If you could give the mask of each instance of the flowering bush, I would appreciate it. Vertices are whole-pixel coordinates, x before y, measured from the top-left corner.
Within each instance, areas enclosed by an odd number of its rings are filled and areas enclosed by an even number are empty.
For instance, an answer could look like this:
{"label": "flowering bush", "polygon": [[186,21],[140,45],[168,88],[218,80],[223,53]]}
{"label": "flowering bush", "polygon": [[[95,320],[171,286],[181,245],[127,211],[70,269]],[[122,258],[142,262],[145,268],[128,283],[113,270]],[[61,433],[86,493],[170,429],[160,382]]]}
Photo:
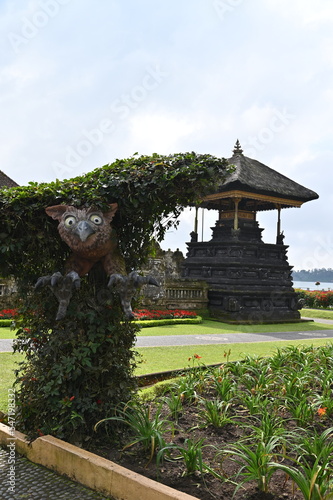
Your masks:
{"label": "flowering bush", "polygon": [[297,289],[296,291],[301,299],[303,299],[304,303],[304,307],[311,308],[333,308],[333,291],[312,291]]}
{"label": "flowering bush", "polygon": [[18,309],[4,309],[0,311],[0,319],[11,319],[16,317],[18,313],[17,310]]}
{"label": "flowering bush", "polygon": [[196,318],[197,316],[196,311],[178,310],[156,310],[140,309],[134,311],[135,319],[138,320],[154,320],[182,318]]}

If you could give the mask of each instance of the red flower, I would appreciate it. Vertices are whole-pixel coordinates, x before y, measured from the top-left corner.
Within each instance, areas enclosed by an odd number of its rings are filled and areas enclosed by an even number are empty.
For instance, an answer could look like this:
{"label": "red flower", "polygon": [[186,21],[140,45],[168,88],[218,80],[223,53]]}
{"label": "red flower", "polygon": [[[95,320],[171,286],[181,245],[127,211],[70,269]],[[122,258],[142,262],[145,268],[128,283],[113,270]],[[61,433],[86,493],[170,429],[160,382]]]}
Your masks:
{"label": "red flower", "polygon": [[203,358],[197,354],[194,354],[194,358],[199,359]]}
{"label": "red flower", "polygon": [[75,398],[75,396],[73,396],[68,400],[73,401]]}
{"label": "red flower", "polygon": [[141,320],[148,320],[168,318],[181,318],[196,317],[197,315],[195,311],[177,310],[155,310],[141,309],[139,310],[135,310],[134,312],[136,319]]}
{"label": "red flower", "polygon": [[0,311],[0,316],[5,318],[8,319],[14,318],[18,314],[17,309],[4,309]]}

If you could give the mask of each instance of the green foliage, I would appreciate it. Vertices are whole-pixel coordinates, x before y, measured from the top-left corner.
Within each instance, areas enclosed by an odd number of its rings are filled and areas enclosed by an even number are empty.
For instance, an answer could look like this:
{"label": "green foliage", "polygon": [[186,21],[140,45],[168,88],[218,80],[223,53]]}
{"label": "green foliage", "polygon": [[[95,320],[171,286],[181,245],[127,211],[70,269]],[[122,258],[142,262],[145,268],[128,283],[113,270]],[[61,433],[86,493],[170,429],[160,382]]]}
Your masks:
{"label": "green foliage", "polygon": [[319,457],[313,462],[304,460],[303,463],[297,463],[298,468],[290,465],[280,464],[272,462],[271,467],[284,472],[288,475],[297,486],[303,495],[304,500],[332,500],[333,496],[333,487],[332,468],[328,460],[321,464]]}
{"label": "green foliage", "polygon": [[236,490],[247,481],[257,481],[258,491],[269,492],[269,483],[275,469],[271,462],[276,453],[276,448],[280,445],[280,440],[278,436],[273,436],[266,441],[258,440],[255,445],[248,444],[241,442],[232,445],[227,449],[222,452],[225,454],[230,454],[232,458],[240,467],[237,477],[239,476],[243,479]]}
{"label": "green foliage", "polygon": [[65,320],[55,323],[54,318],[57,307],[56,301],[50,299],[47,290],[32,295],[27,303],[22,326],[18,331],[14,350],[26,354],[17,371],[17,427],[32,438],[42,434],[51,434],[78,444],[89,440],[93,435],[93,425],[104,416],[110,414],[115,404],[129,399],[135,386],[133,371],[135,367],[133,347],[137,328],[133,323],[120,322],[121,314],[115,298],[114,303],[106,307],[99,304],[91,297],[88,287],[83,287],[73,298]]}
{"label": "green foliage", "polygon": [[[312,291],[297,289],[297,293],[299,297],[302,301],[304,307],[309,308],[313,308],[318,309],[316,308],[331,309],[333,306],[333,291],[320,291],[318,290]],[[304,316],[306,316],[307,310],[304,311]]]}
{"label": "green foliage", "polygon": [[56,229],[56,223],[45,214],[45,207],[63,203],[76,206],[95,206],[103,210],[112,202],[118,202],[119,208],[113,223],[117,230],[121,246],[129,269],[137,267],[147,256],[153,235],[161,242],[167,229],[177,225],[177,219],[184,207],[196,204],[204,193],[211,192],[225,179],[228,169],[226,160],[207,155],[198,155],[194,152],[167,156],[155,154],[151,156],[136,156],[116,161],[82,176],[67,180],[43,184],[32,183],[28,186],[0,190],[0,248],[1,258],[0,269],[2,276],[12,275],[31,284],[40,276],[61,269],[64,259],[68,252],[66,245],[59,238]]}
{"label": "green foliage", "polygon": [[[159,451],[157,455],[157,466],[159,467],[161,461],[166,455],[169,460],[178,460],[182,459],[184,463],[186,469],[183,475],[189,475],[194,474],[199,471],[202,476],[204,473],[207,465],[203,462],[202,453],[204,439],[194,440],[188,437],[185,441],[183,446],[174,444],[170,444],[164,448]],[[170,453],[173,451],[177,452],[175,456]]]}
{"label": "green foliage", "polygon": [[12,326],[14,323],[12,319],[0,319],[0,327],[5,327]]}
{"label": "green foliage", "polygon": [[135,400],[131,400],[125,405],[123,409],[116,409],[116,416],[103,419],[96,423],[95,430],[97,430],[100,425],[114,421],[119,422],[128,426],[131,432],[131,438],[124,448],[124,450],[138,443],[142,445],[145,452],[149,452],[149,463],[158,449],[162,449],[166,444],[162,434],[170,427],[171,422],[161,417],[161,408],[157,409],[153,415],[151,405],[145,405]]}
{"label": "green foliage", "polygon": [[201,324],[203,319],[199,316],[195,318],[177,318],[173,319],[151,320],[144,320],[136,321],[134,322],[143,328],[165,326],[165,325],[186,324]]}
{"label": "green foliage", "polygon": [[222,401],[218,399],[209,400],[203,399],[202,404],[203,404],[203,408],[199,414],[203,421],[202,425],[204,428],[209,425],[211,425],[216,428],[221,428],[231,423],[235,423],[235,421],[231,418],[229,414],[229,410],[230,404]]}
{"label": "green foliage", "polygon": [[39,277],[62,271],[69,249],[58,235],[57,222],[46,215],[45,208],[52,205],[65,204],[80,207],[93,206],[103,211],[108,209],[110,203],[118,202],[118,211],[113,221],[128,272],[139,268],[149,254],[153,237],[160,241],[169,227],[177,226],[177,219],[184,207],[196,204],[204,194],[215,189],[224,179],[229,169],[226,160],[207,155],[186,153],[167,156],[135,156],[112,163],[82,176],[67,180],[41,184],[31,182],[28,186],[0,190],[0,274],[4,277],[13,275],[18,285],[18,295],[22,300],[15,351],[27,354],[17,373],[17,427],[32,438],[40,434],[50,434],[76,442],[91,439],[93,426],[102,416],[107,417],[115,405],[129,400],[134,387],[134,353],[132,349],[138,327],[124,320],[117,298],[103,286],[103,279],[94,268],[82,282],[81,289],[73,294],[67,316],[59,322],[54,322],[58,303],[49,288],[34,293],[33,286]]}

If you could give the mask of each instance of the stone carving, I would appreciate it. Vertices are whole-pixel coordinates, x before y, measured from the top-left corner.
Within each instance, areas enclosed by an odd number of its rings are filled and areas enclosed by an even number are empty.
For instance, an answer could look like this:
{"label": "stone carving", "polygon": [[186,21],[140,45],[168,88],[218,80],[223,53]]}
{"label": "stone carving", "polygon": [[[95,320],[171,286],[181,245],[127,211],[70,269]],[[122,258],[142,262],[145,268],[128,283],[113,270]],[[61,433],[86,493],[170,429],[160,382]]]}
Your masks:
{"label": "stone carving", "polygon": [[151,276],[141,277],[135,271],[126,276],[125,262],[119,248],[116,232],[110,224],[118,208],[117,203],[112,203],[108,211],[103,213],[94,207],[84,208],[78,208],[66,205],[59,205],[48,207],[45,210],[48,215],[59,222],[58,229],[61,238],[70,248],[72,252],[65,264],[65,276],[58,272],[50,276],[44,276],[39,278],[35,286],[36,289],[43,286],[49,286],[59,302],[56,320],[60,320],[65,317],[73,292],[80,287],[81,278],[91,270],[95,264],[100,262],[109,278],[108,287],[116,290],[120,297],[123,310],[127,319],[133,319],[131,300],[137,289],[147,283],[158,286],[157,281]]}

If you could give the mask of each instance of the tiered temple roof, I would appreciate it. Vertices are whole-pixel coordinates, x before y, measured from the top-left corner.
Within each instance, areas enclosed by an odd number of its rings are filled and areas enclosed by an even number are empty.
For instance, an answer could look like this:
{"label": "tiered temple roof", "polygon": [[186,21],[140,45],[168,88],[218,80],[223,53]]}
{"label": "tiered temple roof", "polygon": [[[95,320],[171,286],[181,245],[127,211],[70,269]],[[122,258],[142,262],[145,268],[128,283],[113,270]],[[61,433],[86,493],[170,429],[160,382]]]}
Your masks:
{"label": "tiered temple roof", "polygon": [[231,198],[240,198],[244,209],[258,211],[275,209],[279,204],[281,208],[294,207],[300,207],[303,203],[319,198],[318,194],[311,190],[297,183],[285,176],[256,160],[244,156],[239,141],[237,140],[232,157],[228,159],[229,164],[235,166],[235,170],[219,187],[218,191],[211,194],[205,197],[203,206],[209,208],[222,209],[226,209]]}

